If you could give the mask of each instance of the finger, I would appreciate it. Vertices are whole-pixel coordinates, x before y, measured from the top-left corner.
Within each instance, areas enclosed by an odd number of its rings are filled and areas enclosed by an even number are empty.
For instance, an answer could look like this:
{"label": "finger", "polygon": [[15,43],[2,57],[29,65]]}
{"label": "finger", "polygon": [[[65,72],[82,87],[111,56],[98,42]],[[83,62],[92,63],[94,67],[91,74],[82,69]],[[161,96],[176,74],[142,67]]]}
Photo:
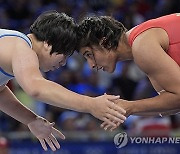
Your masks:
{"label": "finger", "polygon": [[110,120],[114,122],[112,123],[116,123],[115,124],[119,122],[122,123],[125,121],[123,120],[118,118],[113,115],[112,115],[108,113],[106,113],[106,117]]}
{"label": "finger", "polygon": [[45,138],[45,140],[49,146],[52,150],[52,151],[56,151],[56,149],[51,140],[49,139],[51,138]]}
{"label": "finger", "polygon": [[103,128],[105,130],[107,130],[109,128],[114,128],[116,126],[112,126],[108,124],[105,124]]}
{"label": "finger", "polygon": [[109,100],[115,100],[120,99],[120,96],[118,94],[117,96],[113,95],[107,95],[106,93],[106,98]]}
{"label": "finger", "polygon": [[53,134],[57,134],[60,138],[64,140],[65,138],[65,137],[60,131],[53,127],[52,130],[53,128]]}
{"label": "finger", "polygon": [[115,128],[110,125],[106,125],[104,128],[104,130],[108,130],[108,128]]}
{"label": "finger", "polygon": [[[109,94],[105,93],[103,94],[107,96]],[[120,95],[116,95],[118,96],[118,99],[120,99]],[[114,95],[109,95],[112,96],[116,96]]]}
{"label": "finger", "polygon": [[108,124],[105,122],[104,122],[99,126],[102,128],[106,125]]}
{"label": "finger", "polygon": [[113,128],[115,127],[108,124],[106,124],[102,127],[104,130],[107,130],[109,127],[110,129]]}
{"label": "finger", "polygon": [[[108,112],[105,113],[105,117],[111,118],[110,119],[111,121],[115,121],[117,124],[117,122],[121,122],[121,124],[123,120],[123,123],[126,119],[126,117],[125,116],[121,114],[116,111],[112,110],[114,109],[110,109],[106,111]],[[110,117],[110,115],[111,115],[111,116]]]}
{"label": "finger", "polygon": [[[116,128],[120,125],[120,122],[118,122],[115,127],[112,127],[105,122],[104,122],[101,124],[101,128],[105,129],[105,128],[108,129],[109,127],[111,127],[110,129],[110,131],[114,130]],[[115,121],[112,122],[115,123]],[[106,127],[107,127],[107,128]],[[111,129],[112,129],[112,130]]]}
{"label": "finger", "polygon": [[108,119],[105,117],[103,119],[104,123],[105,122],[113,127],[117,126],[116,125],[116,124],[112,122]]}
{"label": "finger", "polygon": [[115,127],[113,127],[109,130],[112,131],[116,129],[119,125]]}
{"label": "finger", "polygon": [[111,126],[110,131],[112,131],[118,127],[120,127],[118,126],[122,123],[118,122],[116,125],[116,127],[112,127]]}
{"label": "finger", "polygon": [[108,124],[105,122],[104,121],[102,125],[101,123],[101,128],[103,128],[104,129]]}
{"label": "finger", "polygon": [[39,140],[41,144],[41,145],[45,151],[47,151],[47,147],[45,142],[44,139],[39,139]]}
{"label": "finger", "polygon": [[52,134],[49,136],[52,142],[53,142],[57,149],[60,149],[60,145],[56,138],[55,138],[53,134]]}
{"label": "finger", "polygon": [[[117,111],[119,114],[120,115],[122,115],[123,113],[123,115],[127,112],[121,107],[116,104],[113,103],[109,101],[108,106],[110,108]],[[126,120],[126,117],[124,115],[125,118]]]}
{"label": "finger", "polygon": [[118,122],[117,125],[118,128],[120,125],[121,124],[123,124]]}
{"label": "finger", "polygon": [[113,127],[109,130],[112,131],[118,127],[119,127],[120,123],[115,127]]}

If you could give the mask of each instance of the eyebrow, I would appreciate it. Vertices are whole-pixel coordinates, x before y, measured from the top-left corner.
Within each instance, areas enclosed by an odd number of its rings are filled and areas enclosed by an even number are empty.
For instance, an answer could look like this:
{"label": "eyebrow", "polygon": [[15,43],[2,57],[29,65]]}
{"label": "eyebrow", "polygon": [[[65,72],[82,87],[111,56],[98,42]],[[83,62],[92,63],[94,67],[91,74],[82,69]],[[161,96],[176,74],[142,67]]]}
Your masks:
{"label": "eyebrow", "polygon": [[83,54],[83,56],[90,51],[86,50]]}

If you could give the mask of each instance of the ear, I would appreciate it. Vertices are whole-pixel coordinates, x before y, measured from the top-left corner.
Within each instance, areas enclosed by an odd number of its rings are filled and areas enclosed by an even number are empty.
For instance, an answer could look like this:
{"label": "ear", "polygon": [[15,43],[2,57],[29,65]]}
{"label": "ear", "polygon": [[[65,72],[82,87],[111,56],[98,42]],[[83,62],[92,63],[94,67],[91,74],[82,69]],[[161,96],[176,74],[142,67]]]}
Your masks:
{"label": "ear", "polygon": [[[104,45],[103,45],[107,40],[107,38],[105,37],[103,37],[100,42],[101,43],[99,43],[102,48],[104,48]],[[106,44],[106,48],[109,50],[111,48],[111,44]]]}
{"label": "ear", "polygon": [[52,49],[52,45],[49,45],[45,40],[44,42],[44,46],[45,50],[50,52]]}

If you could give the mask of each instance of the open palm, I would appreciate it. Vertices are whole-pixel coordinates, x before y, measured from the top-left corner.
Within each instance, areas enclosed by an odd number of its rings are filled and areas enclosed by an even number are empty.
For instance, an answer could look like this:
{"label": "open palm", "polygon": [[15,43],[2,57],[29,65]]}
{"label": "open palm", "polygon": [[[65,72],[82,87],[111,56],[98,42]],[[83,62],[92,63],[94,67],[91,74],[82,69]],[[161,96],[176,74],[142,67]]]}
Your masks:
{"label": "open palm", "polygon": [[44,150],[47,151],[47,148],[46,143],[48,144],[53,151],[55,151],[60,148],[60,146],[57,140],[54,135],[56,134],[56,135],[62,139],[65,139],[65,136],[58,130],[53,127],[55,123],[51,123],[45,119],[41,117],[37,117],[34,121],[28,124],[28,126],[33,135],[35,135],[37,137],[41,144]]}

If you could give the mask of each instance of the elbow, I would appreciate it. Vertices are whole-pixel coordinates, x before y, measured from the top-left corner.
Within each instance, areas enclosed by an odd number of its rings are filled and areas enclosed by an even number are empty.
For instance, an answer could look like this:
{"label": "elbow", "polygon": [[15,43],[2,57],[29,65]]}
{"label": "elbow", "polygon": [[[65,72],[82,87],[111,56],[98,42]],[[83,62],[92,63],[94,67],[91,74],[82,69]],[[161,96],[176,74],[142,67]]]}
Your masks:
{"label": "elbow", "polygon": [[28,92],[28,95],[33,98],[37,100],[40,98],[40,94],[41,95],[39,90],[30,90],[32,91]]}
{"label": "elbow", "polygon": [[28,86],[28,87],[24,89],[27,94],[31,97],[36,100],[40,100],[42,93],[42,89],[40,85],[38,84],[40,83],[34,82],[34,83],[30,85],[32,86]]}
{"label": "elbow", "polygon": [[31,97],[34,99],[39,100],[41,93],[39,89],[37,88],[32,88],[31,90],[27,90],[26,93]]}
{"label": "elbow", "polygon": [[34,99],[37,100],[41,101],[41,100],[43,93],[43,89],[44,89],[42,85],[43,81],[42,83],[43,80],[36,79],[34,80],[30,80],[32,81],[28,82],[22,86],[23,89],[27,94],[28,95]]}
{"label": "elbow", "polygon": [[176,99],[177,105],[176,109],[180,109],[180,92],[177,92],[176,95]]}
{"label": "elbow", "polygon": [[178,91],[177,89],[175,93],[178,100],[180,103],[180,88],[178,86]]}

